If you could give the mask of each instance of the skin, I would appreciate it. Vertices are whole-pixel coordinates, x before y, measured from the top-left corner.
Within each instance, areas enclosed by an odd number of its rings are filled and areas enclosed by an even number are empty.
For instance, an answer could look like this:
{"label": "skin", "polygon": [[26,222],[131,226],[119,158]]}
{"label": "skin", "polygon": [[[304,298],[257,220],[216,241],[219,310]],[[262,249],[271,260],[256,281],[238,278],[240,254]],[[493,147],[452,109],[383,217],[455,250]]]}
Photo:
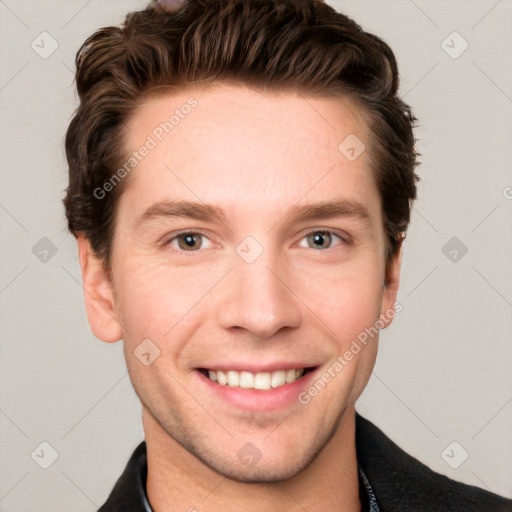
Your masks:
{"label": "skin", "polygon": [[[123,339],[129,376],[143,406],[142,416],[148,451],[147,493],[155,512],[170,510],[231,511],[360,510],[355,443],[355,402],[367,384],[375,362],[379,336],[375,336],[306,406],[296,401],[282,409],[269,411],[243,410],[210,393],[195,369],[224,360],[266,363],[286,360],[314,362],[319,374],[331,367],[363,330],[381,319],[384,328],[390,323],[399,283],[401,250],[394,260],[385,282],[385,237],[380,197],[369,168],[369,150],[351,162],[337,149],[342,139],[353,133],[369,147],[369,134],[356,107],[347,98],[310,98],[295,94],[262,93],[243,86],[217,83],[203,90],[191,90],[148,98],[128,123],[126,146],[134,151],[170,113],[194,95],[199,104],[133,170],[118,206],[112,250],[112,281],[84,237],[78,236],[87,312],[92,332],[106,343]],[[139,225],[137,220],[151,205],[171,199],[208,203],[224,209],[226,221],[155,217]],[[361,203],[368,210],[368,220],[347,216],[298,222],[288,215],[293,207],[341,198]],[[235,248],[249,235],[261,245],[263,253],[251,264],[240,257]],[[142,340],[150,338],[161,354],[147,367],[133,353]],[[261,458],[250,468],[236,454],[249,442],[258,448]],[[182,231],[200,233],[193,251],[175,234]],[[333,238],[316,243],[308,235],[325,229],[334,233]]]}

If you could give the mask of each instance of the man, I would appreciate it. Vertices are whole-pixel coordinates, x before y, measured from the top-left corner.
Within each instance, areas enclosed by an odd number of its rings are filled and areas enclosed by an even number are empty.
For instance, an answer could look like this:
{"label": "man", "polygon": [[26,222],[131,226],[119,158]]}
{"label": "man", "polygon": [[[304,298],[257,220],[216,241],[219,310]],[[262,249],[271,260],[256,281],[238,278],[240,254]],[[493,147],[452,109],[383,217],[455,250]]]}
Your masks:
{"label": "man", "polygon": [[65,203],[69,226],[78,239],[88,319],[95,336],[108,343],[122,339],[131,382],[142,403],[145,441],[137,448],[101,511],[354,511],[511,510],[512,501],[438,475],[402,451],[354,408],[371,374],[377,353],[378,331],[390,325],[397,309],[401,250],[417,185],[412,110],[397,96],[398,72],[392,50],[383,42],[319,0],[191,0],[185,4],[156,3],[128,16],[123,26],[100,29],[78,51],[76,80],[81,102],[68,130],[66,144],[70,181]]}

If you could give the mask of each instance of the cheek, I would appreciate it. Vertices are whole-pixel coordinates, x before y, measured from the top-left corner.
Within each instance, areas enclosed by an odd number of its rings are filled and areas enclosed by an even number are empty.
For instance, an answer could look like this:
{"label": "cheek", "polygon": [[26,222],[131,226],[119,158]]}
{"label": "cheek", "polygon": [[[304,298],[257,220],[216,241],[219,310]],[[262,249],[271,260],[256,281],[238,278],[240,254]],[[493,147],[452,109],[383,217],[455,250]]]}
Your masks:
{"label": "cheek", "polygon": [[304,302],[318,318],[322,320],[327,330],[326,335],[337,340],[343,344],[348,343],[366,328],[374,325],[378,318],[382,297],[382,276],[377,261],[371,265],[351,265],[338,269],[332,269],[328,272],[305,273],[302,277],[298,295],[304,298]]}
{"label": "cheek", "polygon": [[347,276],[332,283],[332,288],[329,293],[324,293],[317,303],[317,309],[324,324],[330,328],[326,334],[332,339],[333,357],[328,367],[335,376],[330,398],[335,411],[346,399],[350,403],[354,403],[363,391],[372,373],[375,363],[378,346],[379,332],[375,325],[379,317],[379,313],[382,290],[377,276],[370,271],[364,274],[354,274]]}
{"label": "cheek", "polygon": [[157,263],[134,259],[118,267],[116,286],[117,293],[116,312],[126,332],[125,342],[133,343],[146,338],[162,341],[159,345],[163,344],[168,345],[173,333],[174,328],[181,328],[186,324],[192,322],[201,308],[209,291],[223,274],[220,269],[189,267],[174,268]]}

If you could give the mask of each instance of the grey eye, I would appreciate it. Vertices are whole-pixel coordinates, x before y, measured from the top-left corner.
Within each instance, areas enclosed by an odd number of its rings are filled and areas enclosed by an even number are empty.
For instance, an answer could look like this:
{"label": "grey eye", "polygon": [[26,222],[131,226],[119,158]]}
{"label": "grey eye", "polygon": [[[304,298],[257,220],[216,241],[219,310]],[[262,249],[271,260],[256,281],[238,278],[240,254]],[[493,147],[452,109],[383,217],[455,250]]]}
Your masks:
{"label": "grey eye", "polygon": [[336,237],[341,240],[337,235],[328,231],[314,231],[306,236],[305,238],[307,241],[308,247],[318,249],[325,249],[330,248],[333,241],[333,237]]}

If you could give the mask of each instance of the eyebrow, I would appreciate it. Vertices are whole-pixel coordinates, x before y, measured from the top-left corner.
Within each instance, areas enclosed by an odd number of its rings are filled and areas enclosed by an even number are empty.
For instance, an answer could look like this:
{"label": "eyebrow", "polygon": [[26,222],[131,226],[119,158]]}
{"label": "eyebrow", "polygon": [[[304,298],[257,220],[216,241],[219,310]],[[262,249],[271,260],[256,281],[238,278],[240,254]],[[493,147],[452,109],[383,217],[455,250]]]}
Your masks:
{"label": "eyebrow", "polygon": [[286,214],[283,218],[289,218],[296,222],[300,222],[316,220],[321,220],[336,217],[345,217],[354,218],[362,221],[365,227],[369,226],[371,218],[368,209],[361,202],[350,200],[343,198],[321,202],[302,206],[298,205],[293,206]]}
{"label": "eyebrow", "polygon": [[[271,229],[285,219],[297,222],[316,221],[336,217],[346,217],[353,218],[363,221],[363,226],[367,227],[371,224],[369,211],[362,203],[342,198],[305,205],[296,205],[290,208],[274,225]],[[204,203],[168,200],[156,203],[145,210],[136,220],[136,227],[159,218],[185,218],[203,221],[215,221],[228,225],[227,215],[220,207]]]}
{"label": "eyebrow", "polygon": [[224,223],[226,222],[226,216],[222,210],[216,206],[186,201],[162,201],[151,206],[141,215],[137,219],[136,224],[139,225],[158,218],[187,218],[204,221],[211,221],[215,220]]}

